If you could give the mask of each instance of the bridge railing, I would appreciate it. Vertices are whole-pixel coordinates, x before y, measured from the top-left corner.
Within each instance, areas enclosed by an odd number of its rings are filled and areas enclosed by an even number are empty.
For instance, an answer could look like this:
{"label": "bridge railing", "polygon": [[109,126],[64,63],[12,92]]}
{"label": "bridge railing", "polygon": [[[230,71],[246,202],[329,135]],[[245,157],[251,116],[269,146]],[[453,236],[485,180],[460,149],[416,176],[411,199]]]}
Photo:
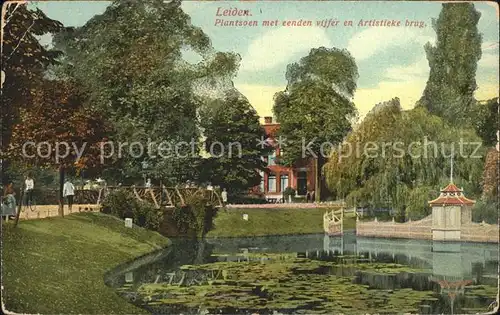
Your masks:
{"label": "bridge railing", "polygon": [[174,207],[177,205],[185,205],[189,199],[196,196],[201,197],[217,207],[222,206],[222,200],[219,194],[216,190],[209,190],[197,187],[188,187],[184,188],[174,187],[156,187],[134,186],[108,186],[101,189],[99,193],[99,197],[96,203],[101,203],[108,194],[115,190],[122,189],[130,191],[138,200],[151,202],[153,204],[158,208],[163,207]]}
{"label": "bridge railing", "polygon": [[[90,204],[101,205],[107,195],[114,191],[119,189],[126,190],[132,193],[138,200],[150,202],[158,208],[163,207],[173,207],[177,205],[185,205],[188,199],[194,196],[201,196],[215,206],[222,206],[222,201],[219,193],[215,190],[211,190],[195,187],[182,188],[174,187],[151,187],[129,186],[104,186],[106,187],[87,189],[75,189],[74,204]],[[34,201],[38,205],[57,205],[59,202],[59,189],[35,189]]]}
{"label": "bridge railing", "polygon": [[343,225],[344,209],[343,207],[339,209],[336,209],[326,212],[323,217],[323,222],[324,230],[327,234],[332,235],[339,234],[343,234]]}

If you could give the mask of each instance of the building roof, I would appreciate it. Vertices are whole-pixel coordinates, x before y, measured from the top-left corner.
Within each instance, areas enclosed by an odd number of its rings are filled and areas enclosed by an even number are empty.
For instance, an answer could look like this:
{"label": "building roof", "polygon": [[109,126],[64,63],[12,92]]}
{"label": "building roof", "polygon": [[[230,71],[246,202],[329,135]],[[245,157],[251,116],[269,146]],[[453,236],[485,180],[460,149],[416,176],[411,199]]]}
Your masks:
{"label": "building roof", "polygon": [[457,186],[452,183],[450,183],[450,184],[441,190],[441,192],[462,192],[462,190],[457,187]]}
{"label": "building roof", "polygon": [[451,183],[441,190],[441,195],[437,198],[429,202],[430,206],[439,205],[445,206],[448,205],[473,205],[476,201],[466,198],[463,194],[463,190],[458,188],[457,186]]}
{"label": "building roof", "polygon": [[278,123],[272,123],[270,124],[264,124],[262,125],[264,129],[267,136],[270,137],[274,137],[279,129],[280,128],[280,124]]}

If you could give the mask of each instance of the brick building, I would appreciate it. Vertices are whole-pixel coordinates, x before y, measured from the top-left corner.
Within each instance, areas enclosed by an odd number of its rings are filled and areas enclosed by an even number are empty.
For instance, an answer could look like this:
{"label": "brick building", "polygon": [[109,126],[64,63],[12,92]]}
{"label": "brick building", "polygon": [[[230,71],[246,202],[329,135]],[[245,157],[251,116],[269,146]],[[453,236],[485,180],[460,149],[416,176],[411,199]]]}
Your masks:
{"label": "brick building", "polygon": [[[275,150],[268,157],[263,157],[267,163],[267,171],[261,173],[262,179],[260,186],[258,190],[262,193],[269,199],[279,198],[284,190],[289,186],[295,189],[298,197],[305,197],[308,191],[314,190],[315,184],[315,162],[311,159],[306,159],[299,161],[292,167],[286,167],[277,163],[279,158],[287,153],[276,144]],[[263,127],[265,130],[268,141],[272,143],[276,136],[276,132],[279,130],[280,124],[273,121],[273,117],[265,117]]]}

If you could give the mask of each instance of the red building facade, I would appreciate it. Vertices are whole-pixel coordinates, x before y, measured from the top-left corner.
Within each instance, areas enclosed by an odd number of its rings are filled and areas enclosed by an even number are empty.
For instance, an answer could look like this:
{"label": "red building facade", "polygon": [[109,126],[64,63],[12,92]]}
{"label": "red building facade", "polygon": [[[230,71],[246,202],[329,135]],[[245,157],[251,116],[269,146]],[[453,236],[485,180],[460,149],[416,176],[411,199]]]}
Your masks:
{"label": "red building facade", "polygon": [[[286,143],[284,150],[276,145],[272,154],[263,158],[267,163],[267,168],[266,172],[261,173],[262,179],[261,184],[258,190],[268,198],[279,198],[287,187],[292,187],[296,192],[297,196],[305,196],[308,191],[313,191],[315,186],[315,164],[313,159],[306,159],[299,161],[292,167],[286,167],[278,163],[279,158],[286,153]],[[273,117],[265,117],[263,126],[269,143],[273,143],[280,126],[280,124],[273,121]]]}

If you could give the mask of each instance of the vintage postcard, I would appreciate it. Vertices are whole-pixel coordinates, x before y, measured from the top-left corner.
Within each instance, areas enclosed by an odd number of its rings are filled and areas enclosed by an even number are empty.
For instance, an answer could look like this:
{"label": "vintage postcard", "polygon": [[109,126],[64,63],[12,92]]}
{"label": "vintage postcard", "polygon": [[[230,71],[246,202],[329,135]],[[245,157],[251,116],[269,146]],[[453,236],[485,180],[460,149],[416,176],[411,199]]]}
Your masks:
{"label": "vintage postcard", "polygon": [[499,5],[491,1],[204,1],[186,0],[46,1],[7,1],[2,5],[1,62],[1,280],[2,311],[7,314],[319,314],[494,314],[499,311],[499,154]]}

